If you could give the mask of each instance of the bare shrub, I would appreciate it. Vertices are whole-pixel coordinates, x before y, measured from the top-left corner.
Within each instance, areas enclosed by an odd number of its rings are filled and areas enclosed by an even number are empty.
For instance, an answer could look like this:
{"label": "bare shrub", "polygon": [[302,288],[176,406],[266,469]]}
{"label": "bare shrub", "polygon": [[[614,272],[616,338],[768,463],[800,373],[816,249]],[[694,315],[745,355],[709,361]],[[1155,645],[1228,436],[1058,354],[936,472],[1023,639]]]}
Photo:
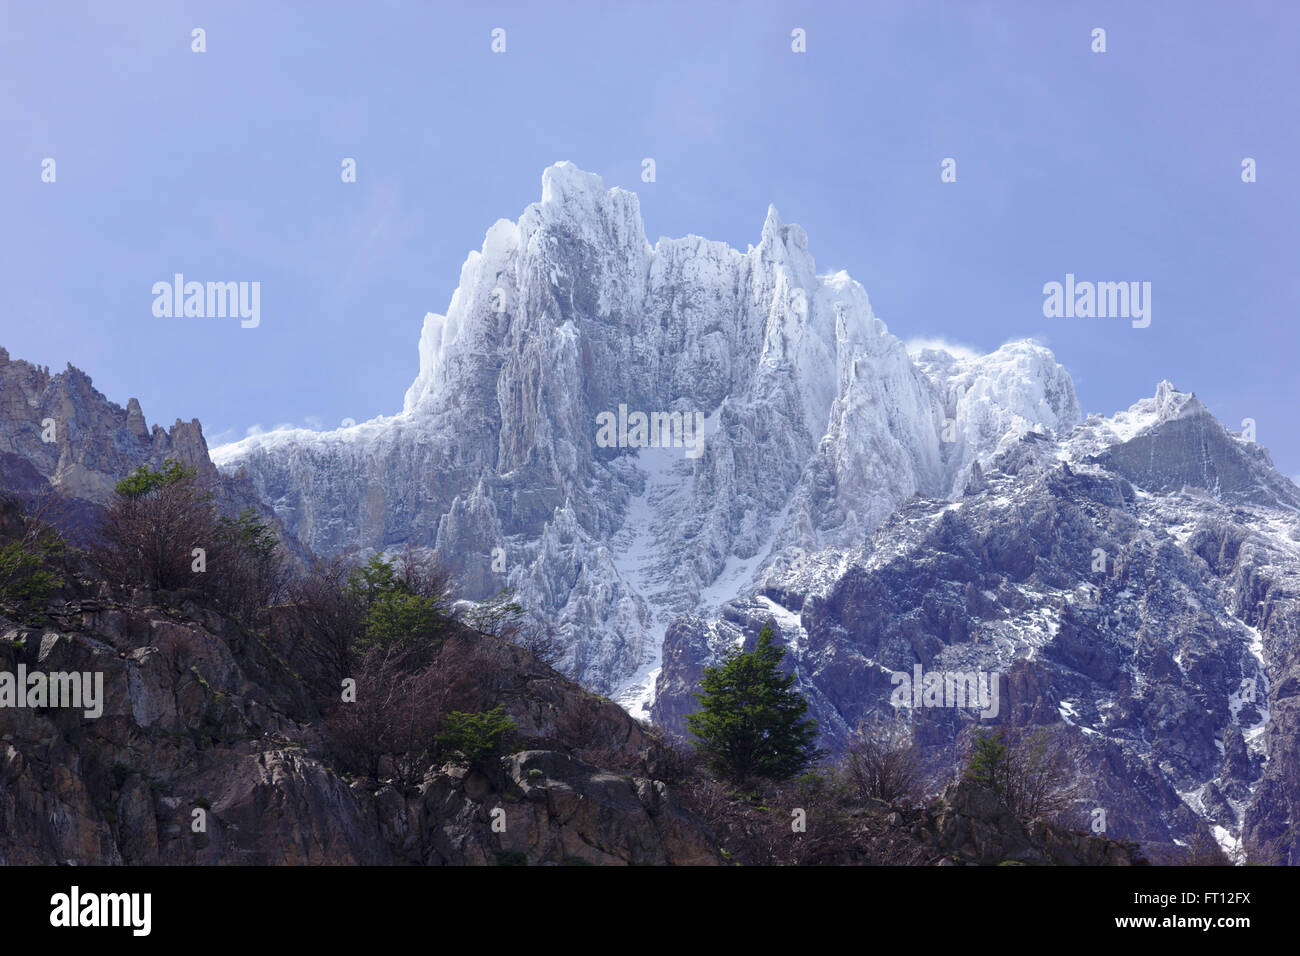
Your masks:
{"label": "bare shrub", "polygon": [[1154,864],[1166,866],[1230,866],[1233,862],[1214,839],[1207,832],[1199,831],[1191,834],[1186,845],[1156,851],[1152,854]]}
{"label": "bare shrub", "polygon": [[526,610],[513,599],[510,589],[504,589],[492,598],[483,601],[467,603],[460,608],[457,615],[459,620],[467,626],[482,633],[513,643],[520,631],[526,618]]}
{"label": "bare shrub", "polygon": [[513,642],[527,650],[542,663],[550,667],[555,667],[564,655],[565,647],[557,632],[549,622],[539,622],[530,620],[524,623],[519,630]]}
{"label": "bare shrub", "polygon": [[114,498],[106,510],[92,558],[111,579],[121,585],[170,590],[193,589],[219,610],[246,622],[281,593],[284,586],[282,551],[269,526],[250,508],[236,518],[219,516],[212,491],[194,471],[169,460],[161,472],[141,467],[117,484]]}
{"label": "bare shrub", "polygon": [[356,669],[352,647],[364,628],[362,605],[345,586],[353,568],[347,559],[339,557],[328,560],[319,560],[303,575],[288,585],[287,601],[293,607],[301,638],[291,652],[297,664],[310,678],[309,683],[320,692],[336,694],[342,680]]}
{"label": "bare shrub", "polygon": [[216,515],[210,494],[192,471],[173,461],[160,473],[142,467],[118,484],[114,499],[109,505],[99,532],[101,543],[93,552],[96,561],[115,583],[165,589],[198,586],[192,568],[193,548],[211,548],[218,537]]}
{"label": "bare shrub", "polygon": [[684,806],[705,823],[716,839],[725,861],[745,865],[916,865],[929,862],[930,852],[904,829],[891,824],[889,813],[857,807],[847,777],[833,771],[808,773],[790,782],[763,785],[757,790],[738,792],[724,782],[702,777],[678,789]]}
{"label": "bare shrub", "polygon": [[898,717],[891,720],[877,719],[860,723],[852,735],[846,748],[843,770],[854,796],[880,801],[891,806],[914,807],[921,798],[924,778],[921,758],[908,726]]}
{"label": "bare shrub", "polygon": [[553,667],[562,659],[565,648],[559,634],[549,622],[530,616],[525,608],[515,600],[511,589],[504,589],[492,598],[478,602],[468,602],[461,607],[457,615],[461,622],[479,632],[510,642],[527,650],[545,665]]}
{"label": "bare shrub", "polygon": [[373,647],[361,660],[355,676],[355,700],[341,700],[325,720],[325,733],[332,754],[344,770],[378,780],[388,775],[403,789],[417,784],[432,761],[444,712],[436,704],[440,676],[435,666],[410,669],[404,654],[397,646]]}
{"label": "bare shrub", "polygon": [[200,588],[218,609],[245,622],[251,622],[257,613],[284,595],[288,583],[284,569],[283,552],[270,527],[251,509],[247,509],[236,519],[221,517],[216,520],[215,535],[208,549],[205,573],[201,576]]}
{"label": "bare shrub", "polygon": [[417,597],[437,600],[444,613],[450,617],[450,599],[452,588],[452,575],[429,550],[416,548],[408,543],[400,556],[395,561],[397,579],[406,592]]}
{"label": "bare shrub", "polygon": [[1232,862],[1250,866],[1273,866],[1286,865],[1294,840],[1293,829],[1289,827],[1276,838],[1270,839],[1258,837],[1244,839],[1233,855]]}

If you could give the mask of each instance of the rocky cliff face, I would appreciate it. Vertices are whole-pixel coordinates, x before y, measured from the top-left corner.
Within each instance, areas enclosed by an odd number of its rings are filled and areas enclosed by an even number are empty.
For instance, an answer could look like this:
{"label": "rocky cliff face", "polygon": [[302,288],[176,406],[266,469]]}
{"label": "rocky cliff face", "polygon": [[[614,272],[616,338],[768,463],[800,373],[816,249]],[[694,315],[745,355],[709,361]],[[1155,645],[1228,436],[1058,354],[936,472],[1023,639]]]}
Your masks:
{"label": "rocky cliff face", "polygon": [[199,420],[176,420],[171,429],[147,425],[137,398],[130,398],[124,410],[94,388],[90,377],[70,364],[64,372],[51,375],[49,369],[11,358],[0,346],[0,492],[15,495],[30,507],[39,502],[42,516],[76,544],[89,543],[118,482],[140,466],[160,470],[169,459],[195,470],[213,492],[220,511],[232,516],[250,508],[261,515],[283,545],[291,566],[301,566],[309,557],[297,538],[287,533],[272,510],[262,502],[244,475],[221,475],[211,460]]}
{"label": "rocky cliff face", "polygon": [[[963,361],[935,351],[915,360],[873,313],[864,290],[844,273],[817,275],[804,232],[769,210],[757,244],[744,253],[697,237],[646,242],[636,197],[564,162],[544,171],[542,197],[515,223],[498,221],[467,260],[445,316],[429,314],[419,342],[421,370],[398,414],[332,433],[293,431],[257,436],[213,452],[225,471],[243,470],[291,531],[318,552],[429,546],[457,573],[467,598],[484,598],[509,585],[525,605],[558,624],[568,643],[565,671],[645,712],[665,626],[675,615],[733,597],[761,567],[807,550],[857,542],[913,493],[943,497],[962,487],[973,464],[1031,428],[1069,426],[1080,418],[1070,379],[1046,350],[1027,342],[1010,345],[989,356]],[[672,433],[658,446],[637,433],[636,415],[681,415],[691,434]],[[603,414],[616,420],[612,443],[600,428]]]}
{"label": "rocky cliff face", "polygon": [[0,347],[0,452],[15,470],[22,460],[62,495],[101,504],[108,502],[116,483],[140,465],[159,468],[166,459],[172,458],[214,480],[217,476],[197,419],[187,423],[177,420],[170,429],[147,425],[138,401],[131,397],[125,409],[110,402],[94,388],[88,375],[70,365],[64,372],[51,375],[49,369],[10,359],[8,352]]}
{"label": "rocky cliff face", "polygon": [[123,601],[104,588],[94,596],[71,593],[51,610],[56,626],[32,630],[0,618],[0,672],[95,672],[103,674],[102,715],[88,719],[81,710],[0,707],[0,865],[51,864],[560,864],[712,864],[720,861],[706,831],[676,804],[669,787],[657,779],[601,769],[577,757],[556,726],[563,714],[581,706],[589,713],[587,734],[601,737],[631,760],[650,743],[636,723],[613,703],[597,701],[522,650],[484,635],[463,633],[442,647],[447,656],[475,655],[476,692],[506,707],[528,749],[503,759],[492,775],[453,766],[430,767],[419,787],[406,791],[391,783],[345,780],[323,755],[319,715],[286,660],[286,631],[273,624],[263,639],[196,605],[183,594],[138,592]]}
{"label": "rocky cliff face", "polygon": [[[1081,757],[1084,810],[1102,810],[1107,833],[1155,847],[1186,845],[1208,829],[1224,848],[1285,839],[1297,811],[1300,752],[1295,724],[1300,652],[1300,491],[1274,470],[1264,449],[1223,429],[1195,398],[1164,383],[1155,396],[1108,420],[1096,416],[1068,432],[1027,434],[971,474],[963,493],[952,501],[922,495],[906,503],[860,547],[819,551],[766,576],[747,597],[725,604],[718,616],[684,616],[669,627],[654,713],[657,723],[680,730],[701,670],[727,647],[751,642],[769,621],[783,636],[789,660],[833,748],[862,717],[903,713],[938,764],[955,760],[955,741],[974,724],[1044,728],[1073,743]],[[917,666],[924,672],[1000,674],[997,714],[982,721],[981,706],[955,706],[940,694],[930,702],[896,698],[897,674],[914,675]],[[1300,850],[1290,845],[1282,857],[1298,863]]]}

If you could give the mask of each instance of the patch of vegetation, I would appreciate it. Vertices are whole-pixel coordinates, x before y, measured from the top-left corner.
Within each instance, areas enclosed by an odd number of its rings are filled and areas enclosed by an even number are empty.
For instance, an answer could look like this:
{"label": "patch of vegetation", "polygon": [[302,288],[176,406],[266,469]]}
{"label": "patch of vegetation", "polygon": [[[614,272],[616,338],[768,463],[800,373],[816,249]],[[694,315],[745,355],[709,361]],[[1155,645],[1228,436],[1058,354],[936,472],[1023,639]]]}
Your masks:
{"label": "patch of vegetation", "polygon": [[447,715],[437,739],[442,746],[462,763],[473,768],[485,768],[494,760],[507,752],[507,742],[517,728],[510,718],[504,715],[503,707],[499,705],[490,711],[474,713],[455,711]]}
{"label": "patch of vegetation", "polygon": [[0,518],[4,531],[0,546],[0,604],[23,623],[41,623],[50,595],[66,584],[58,567],[69,551],[61,536],[36,516],[26,514],[15,500],[4,500],[0,505]]}
{"label": "patch of vegetation", "polygon": [[1013,736],[1002,730],[993,732],[981,731],[974,737],[963,774],[965,779],[996,793],[1004,804],[1017,818],[1026,821],[1059,813],[1072,804],[1078,790],[1067,753],[1061,747],[1055,747],[1046,731],[1023,732]]}
{"label": "patch of vegetation", "polygon": [[353,653],[363,654],[372,649],[402,644],[415,649],[436,642],[444,633],[449,621],[450,603],[447,576],[425,562],[420,562],[410,556],[400,564],[388,562],[379,554],[350,574],[345,585],[347,594],[359,606],[362,629],[352,645]]}

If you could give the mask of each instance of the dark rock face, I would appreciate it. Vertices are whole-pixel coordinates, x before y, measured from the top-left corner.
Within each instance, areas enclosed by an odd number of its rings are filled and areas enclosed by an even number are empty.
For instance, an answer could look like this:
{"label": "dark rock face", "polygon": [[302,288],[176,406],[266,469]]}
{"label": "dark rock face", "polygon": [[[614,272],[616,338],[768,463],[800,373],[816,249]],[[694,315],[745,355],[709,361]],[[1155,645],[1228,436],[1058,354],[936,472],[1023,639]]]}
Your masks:
{"label": "dark rock face", "polygon": [[[427,784],[423,797],[425,808],[436,808],[443,823],[423,833],[421,862],[444,864],[515,862],[531,864],[642,865],[717,865],[719,857],[697,822],[677,807],[664,782],[609,773],[558,751],[524,751],[505,759],[505,783],[498,789],[476,788],[467,774],[443,773]],[[490,831],[494,813],[504,829],[498,836]]]}
{"label": "dark rock face", "polygon": [[1186,487],[1208,490],[1222,501],[1293,509],[1300,506],[1300,494],[1291,482],[1273,472],[1271,460],[1265,448],[1253,442],[1245,442],[1229,434],[1194,396],[1184,396],[1176,415],[1128,441],[1115,446],[1097,458],[1098,463],[1114,474],[1122,475],[1151,493],[1174,492]]}
{"label": "dark rock face", "polygon": [[[1031,436],[986,465],[955,502],[916,499],[900,508],[860,550],[815,556],[749,597],[729,603],[717,619],[681,618],[669,629],[653,714],[665,727],[682,734],[700,671],[727,645],[752,641],[765,622],[776,624],[787,644],[789,661],[832,750],[864,716],[904,712],[936,771],[952,770],[972,726],[1042,727],[1071,745],[1083,788],[1077,810],[1104,813],[1105,833],[1161,852],[1213,837],[1229,852],[1244,842],[1285,862],[1300,863],[1300,847],[1286,839],[1300,806],[1300,740],[1297,711],[1300,682],[1300,523],[1292,506],[1298,490],[1269,466],[1267,454],[1225,431],[1195,400],[1162,387],[1144,426],[1115,437],[1108,422],[1092,421],[1061,438]],[[918,665],[923,672],[1000,674],[997,715],[983,719],[977,706],[891,706],[894,673],[912,675]]]}
{"label": "dark rock face", "polygon": [[500,863],[711,864],[719,862],[705,830],[678,806],[665,783],[651,778],[610,773],[565,753],[558,717],[578,701],[590,703],[587,735],[634,756],[648,741],[640,727],[612,702],[599,701],[516,647],[483,635],[460,632],[442,648],[447,655],[466,655],[475,644],[476,698],[503,702],[530,750],[505,758],[488,774],[452,766],[430,767],[419,787],[405,792],[390,784],[345,781],[323,756],[318,714],[276,644],[292,637],[273,628],[265,641],[173,594],[137,592],[130,601],[88,597],[61,604],[58,627],[34,631],[0,619],[0,671],[97,672],[103,675],[102,716],[89,719],[82,710],[0,707],[0,864],[496,864]]}

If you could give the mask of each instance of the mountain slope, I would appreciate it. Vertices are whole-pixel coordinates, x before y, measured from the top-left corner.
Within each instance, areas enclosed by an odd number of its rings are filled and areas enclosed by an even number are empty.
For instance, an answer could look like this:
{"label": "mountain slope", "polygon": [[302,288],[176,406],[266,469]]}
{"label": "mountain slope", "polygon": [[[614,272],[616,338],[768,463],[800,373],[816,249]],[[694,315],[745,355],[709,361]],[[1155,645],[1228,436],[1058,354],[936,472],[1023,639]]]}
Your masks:
{"label": "mountain slope", "polygon": [[973,473],[957,500],[916,497],[897,511],[860,547],[812,553],[711,617],[686,615],[670,627],[653,715],[659,724],[681,733],[698,675],[724,648],[752,640],[767,620],[780,628],[794,669],[831,746],[839,746],[859,719],[900,712],[939,765],[955,761],[960,739],[980,722],[979,707],[894,705],[895,674],[977,672],[1001,676],[998,726],[1046,728],[1076,746],[1083,771],[1083,808],[1103,810],[1108,834],[1168,849],[1210,832],[1225,849],[1281,841],[1284,859],[1300,862],[1286,835],[1298,812],[1300,651],[1300,490],[1276,472],[1263,449],[1221,427],[1195,397],[1162,382],[1155,396],[1108,420],[1096,415],[1060,437],[1030,432]]}

